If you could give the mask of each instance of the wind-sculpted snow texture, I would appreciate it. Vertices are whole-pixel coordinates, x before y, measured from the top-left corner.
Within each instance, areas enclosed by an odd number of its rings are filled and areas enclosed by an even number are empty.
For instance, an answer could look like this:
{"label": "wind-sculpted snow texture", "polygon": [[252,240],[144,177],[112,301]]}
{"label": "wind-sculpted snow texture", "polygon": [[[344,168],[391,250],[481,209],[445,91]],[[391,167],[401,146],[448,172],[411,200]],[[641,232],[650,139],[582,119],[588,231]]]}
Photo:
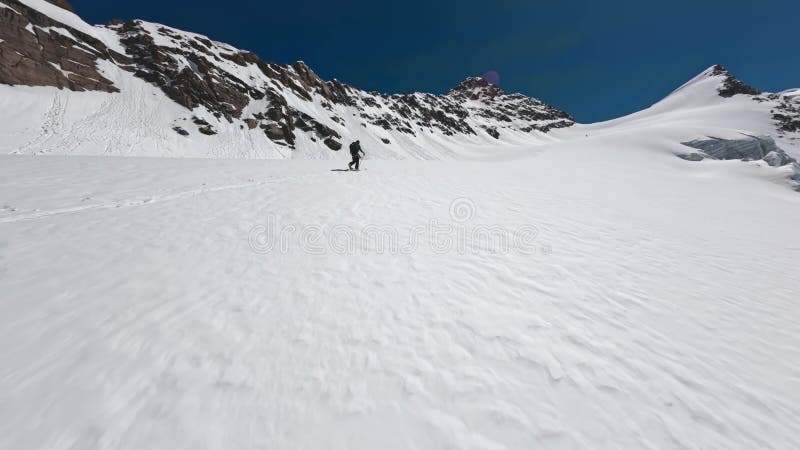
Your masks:
{"label": "wind-sculpted snow texture", "polygon": [[[331,162],[2,156],[0,162],[0,448],[17,449],[399,449],[791,449],[800,447],[800,311],[797,307],[799,195],[774,181],[770,169],[737,161],[718,166],[682,161],[643,133],[623,139],[591,135],[587,142],[553,144],[532,157],[497,163],[402,161],[370,161],[367,172],[330,172]],[[378,230],[403,242],[434,224],[453,227],[437,241],[421,240],[409,251],[360,236]],[[511,247],[474,238],[477,227],[511,232],[533,226],[535,237]],[[286,244],[271,247],[263,230],[272,223]],[[340,245],[347,231],[356,235],[354,251]]]}

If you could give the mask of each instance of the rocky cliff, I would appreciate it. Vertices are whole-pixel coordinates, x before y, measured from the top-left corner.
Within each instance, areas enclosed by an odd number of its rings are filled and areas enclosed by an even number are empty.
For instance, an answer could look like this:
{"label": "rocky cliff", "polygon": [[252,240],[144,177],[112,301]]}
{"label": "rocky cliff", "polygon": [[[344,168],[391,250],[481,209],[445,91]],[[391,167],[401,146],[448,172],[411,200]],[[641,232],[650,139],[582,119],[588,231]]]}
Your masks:
{"label": "rocky cliff", "polygon": [[[98,60],[113,60],[122,56],[108,49],[105,44],[92,36],[62,23],[40,11],[16,0],[4,0],[0,5],[0,83],[39,86],[53,86],[77,91],[94,90],[113,92],[118,90],[113,83],[101,74],[97,65]],[[59,1],[53,0],[52,3],[71,11],[71,6],[63,0]]]}

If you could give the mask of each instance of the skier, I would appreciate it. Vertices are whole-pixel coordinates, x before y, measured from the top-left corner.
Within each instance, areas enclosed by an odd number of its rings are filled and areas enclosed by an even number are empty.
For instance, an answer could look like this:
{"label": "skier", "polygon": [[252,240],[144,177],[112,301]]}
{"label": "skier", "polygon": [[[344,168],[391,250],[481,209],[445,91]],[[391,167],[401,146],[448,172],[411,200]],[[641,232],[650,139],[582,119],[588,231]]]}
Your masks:
{"label": "skier", "polygon": [[[355,140],[357,141],[352,142],[349,147],[351,155],[353,159],[348,165],[349,169],[358,171],[359,169],[360,156],[365,154],[360,145],[360,140]],[[352,167],[355,166],[355,169]]]}

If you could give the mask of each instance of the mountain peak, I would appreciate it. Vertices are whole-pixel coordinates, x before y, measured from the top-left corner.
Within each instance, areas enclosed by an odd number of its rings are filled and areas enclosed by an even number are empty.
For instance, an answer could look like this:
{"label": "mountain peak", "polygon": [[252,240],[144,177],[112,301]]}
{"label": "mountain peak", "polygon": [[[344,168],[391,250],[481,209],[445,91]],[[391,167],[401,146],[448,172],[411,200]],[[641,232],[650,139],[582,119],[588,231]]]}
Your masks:
{"label": "mountain peak", "polygon": [[481,77],[468,77],[448,92],[447,96],[466,96],[473,100],[479,99],[483,97],[494,97],[500,95],[505,95],[505,92],[496,85]]}
{"label": "mountain peak", "polygon": [[716,64],[702,73],[708,77],[720,77],[724,79],[718,89],[719,95],[723,97],[731,97],[738,94],[751,95],[760,95],[761,91],[740,81],[721,65]]}
{"label": "mountain peak", "polygon": [[729,72],[723,66],[719,64],[715,64],[705,71],[710,76],[720,76],[722,75],[727,76],[731,76]]}

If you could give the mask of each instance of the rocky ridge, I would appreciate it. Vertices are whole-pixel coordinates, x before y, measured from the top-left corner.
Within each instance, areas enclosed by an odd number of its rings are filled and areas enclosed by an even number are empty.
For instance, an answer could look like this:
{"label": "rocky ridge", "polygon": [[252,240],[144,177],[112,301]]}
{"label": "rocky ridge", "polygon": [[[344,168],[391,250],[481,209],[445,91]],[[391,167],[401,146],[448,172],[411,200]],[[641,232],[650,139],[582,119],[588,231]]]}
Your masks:
{"label": "rocky ridge", "polygon": [[[298,134],[303,132],[313,141],[320,141],[333,151],[342,147],[341,134],[334,129],[335,124],[352,126],[353,118],[343,118],[338,106],[347,108],[363,128],[400,132],[412,138],[425,133],[448,136],[485,134],[498,139],[506,129],[528,133],[570,126],[575,123],[569,115],[535,99],[519,94],[507,94],[498,87],[478,78],[469,78],[444,95],[419,93],[390,95],[364,91],[336,80],[325,81],[303,62],[281,65],[264,61],[256,54],[213,41],[203,36],[139,20],[114,22],[102,28],[114,32],[124,50],[124,54],[112,50],[96,39],[65,24],[59,23],[18,0],[2,0],[0,12],[0,83],[58,87],[77,91],[86,90],[116,92],[119,88],[99,70],[99,61],[106,61],[160,88],[169,98],[193,112],[206,111],[219,120],[241,124],[242,128],[259,129],[273,142],[293,148]],[[201,134],[216,134],[214,124],[193,114],[192,120]],[[320,106],[324,116],[312,115],[298,107],[298,101]],[[184,135],[185,129],[175,123],[175,132]],[[52,0],[56,4],[69,5],[61,0]]]}

